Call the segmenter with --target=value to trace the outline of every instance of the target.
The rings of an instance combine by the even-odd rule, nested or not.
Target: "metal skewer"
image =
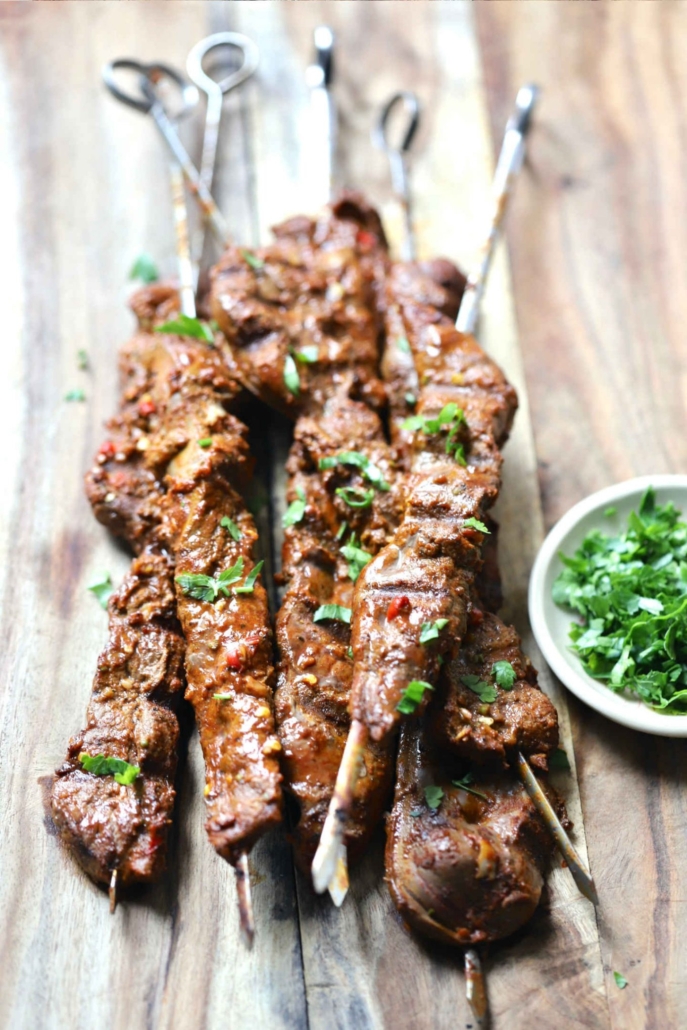
[[[416,243],[412,216],[410,187],[409,183],[408,154],[420,121],[420,103],[415,93],[408,91],[400,91],[392,96],[384,107],[378,124],[373,133],[373,139],[377,146],[385,151],[389,159],[393,189],[402,207],[404,219],[404,236],[401,246],[401,260],[412,261],[416,259]],[[389,120],[394,110],[402,104],[408,120],[403,136],[396,146],[389,141]]]
[[[190,317],[196,317],[194,290],[195,274],[190,250],[188,214],[181,170],[176,159],[169,162],[170,181],[176,242],[176,252],[180,285],[180,301],[182,313]],[[192,111],[198,100],[197,90],[191,86],[173,69],[165,65],[143,65],[138,62],[124,59],[107,67],[114,70],[114,66],[141,73],[141,90],[146,82],[152,84],[164,76],[172,80],[179,89],[181,107],[173,120],[178,120]],[[145,96],[138,98],[127,94],[104,72],[105,83],[110,91],[118,100],[140,111],[151,110],[151,101]],[[163,106],[158,99],[157,104]]]
[[[308,138],[312,143],[312,147],[306,144],[308,173],[318,194],[324,183],[327,191],[325,200],[329,200],[333,194],[335,158],[337,139],[337,128],[336,111],[331,90],[334,72],[334,48],[335,38],[332,29],[327,26],[319,26],[314,30],[315,62],[306,69],[306,83],[310,87],[311,95],[312,124]]]
[[[109,91],[120,101],[143,113],[150,114],[173,156],[180,167],[189,189],[199,204],[203,218],[208,221],[221,246],[226,246],[229,237],[227,225],[206,185],[202,182],[199,174],[179,138],[174,126],[155,90],[155,83],[163,76],[169,77],[182,87],[182,96],[194,95],[196,103],[199,96],[196,87],[186,82],[180,74],[170,67],[160,63],[146,65],[131,59],[119,59],[107,64],[103,70],[103,79]],[[138,71],[141,75],[142,97],[132,96],[120,88],[116,81],[115,72],[123,69]]]
[[[478,262],[469,274],[456,323],[457,329],[462,332],[474,334],[479,308],[491,262],[496,241],[502,225],[514,183],[523,161],[525,153],[525,139],[530,126],[532,113],[539,94],[539,88],[531,83],[520,88],[517,95],[515,109],[507,124],[493,182],[493,210],[488,233],[482,246]]]
[[[187,60],[187,73],[195,85],[207,95],[206,115],[199,178],[208,191],[212,193],[224,97],[252,76],[259,64],[259,52],[255,43],[245,35],[233,32],[221,32],[210,35],[198,42],[190,51]],[[216,80],[205,71],[202,63],[210,53],[227,47],[241,55],[241,64],[222,79]],[[204,220],[194,241],[194,251],[200,265],[205,244],[207,224]]]

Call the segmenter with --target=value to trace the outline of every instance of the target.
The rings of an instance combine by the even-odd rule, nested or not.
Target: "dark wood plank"
[[[523,18],[521,8],[502,3],[475,5],[495,139],[520,81],[534,78],[544,89],[531,141],[529,169],[516,198],[508,229],[516,303],[537,450],[546,524],[551,525],[568,507],[593,490],[636,475],[686,470],[685,402],[687,293],[682,256],[687,215],[682,169],[687,153],[685,132],[687,74],[681,57],[687,38],[687,9],[682,5],[531,5]],[[591,861],[601,899],[600,928],[613,1027],[680,1026],[687,998],[685,962],[687,849],[685,845],[687,756],[684,744],[629,731],[572,702],[575,747]],[[620,992],[613,982],[612,970],[623,972],[630,984]]]

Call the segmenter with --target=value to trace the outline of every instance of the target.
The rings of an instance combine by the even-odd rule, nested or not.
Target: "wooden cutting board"
[[[494,151],[472,5],[458,2],[106,3],[0,4],[0,212],[4,249],[0,296],[5,341],[3,482],[2,593],[4,639],[0,704],[0,1024],[17,1028],[266,1028],[444,1030],[470,1025],[460,954],[423,945],[402,929],[383,883],[380,841],[354,876],[351,894],[339,912],[295,874],[284,832],[262,841],[251,856],[257,935],[252,952],[239,941],[233,871],[214,854],[203,831],[202,762],[196,737],[191,738],[167,878],[109,915],[106,901],[46,831],[38,779],[61,762],[68,738],[81,725],[107,618],[85,587],[103,570],[119,581],[129,559],[91,518],[81,481],[116,402],[116,350],[133,325],[126,307],[128,271],[140,250],[152,252],[164,274],[175,271],[165,154],[148,120],[110,100],[99,81],[102,63],[119,55],[183,65],[190,45],[213,30],[236,29],[253,37],[262,51],[259,75],[226,106],[216,193],[235,237],[251,245],[267,239],[270,224],[298,211],[312,212],[325,198],[325,185],[313,181],[309,99],[304,79],[315,24],[330,23],[338,34],[336,94],[340,112],[338,179],[365,190],[380,206],[395,239],[400,225],[383,156],[372,147],[369,134],[383,101],[398,88],[416,89],[425,107],[413,173],[420,255],[444,254],[469,267],[484,232]],[[638,1027],[673,1023],[677,993],[631,1005],[650,966],[639,967],[645,921],[651,922],[655,867],[647,860],[625,894],[602,891],[599,915],[579,896],[566,869],[555,868],[543,908],[519,937],[491,950],[486,963],[494,1028]],[[480,329],[481,340],[516,385],[521,401],[498,509],[507,617],[515,621],[536,664],[542,668],[527,625],[526,589],[529,570],[543,531],[535,449],[505,248],[495,260]],[[260,519],[268,565],[278,553],[288,428],[261,410],[251,419],[264,501]],[[497,137],[518,88],[505,42],[525,29],[496,4],[478,13]],[[558,705],[567,754],[591,771],[584,800],[599,840],[617,831],[617,813],[605,823],[603,744],[581,726],[573,748],[566,693],[543,669],[542,684]],[[636,838],[636,849],[659,847],[662,891],[653,922],[675,918],[668,897],[666,826],[653,824],[659,747],[652,742],[649,773],[636,767],[624,801],[612,769],[613,800],[640,809],[655,840]],[[623,954],[630,987],[620,996],[611,975],[615,939],[627,923],[634,947]],[[561,779],[582,855],[587,848],[576,772]],[[182,131],[197,156],[201,117]],[[521,190],[531,202],[541,182],[528,171]],[[672,962],[676,937],[672,930],[669,979],[685,981]],[[604,872],[612,862],[612,839],[600,850]],[[87,401],[66,403],[64,394],[82,387]],[[551,45],[551,15],[536,22]],[[77,368],[78,350],[88,352],[88,371]],[[543,120],[540,136],[564,130]],[[534,40],[521,43],[537,56]]]

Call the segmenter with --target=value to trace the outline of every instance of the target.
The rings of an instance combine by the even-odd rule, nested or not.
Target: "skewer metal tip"
[[[525,757],[519,752],[517,761],[519,775],[531,799],[565,860],[579,891],[595,905],[599,903],[597,892],[591,875],[576,850]]]
[[[112,915],[115,912],[118,900],[117,894],[118,882],[118,870],[116,869],[112,872],[108,891],[109,901],[109,910]]]
[[[254,917],[252,903],[250,877],[247,853],[242,853],[235,867],[241,932],[244,942],[248,948],[252,947],[255,933]]]
[[[472,948],[466,950],[464,960],[466,987],[466,996],[477,1025],[482,1030],[486,1030],[488,1023],[488,1005],[485,980],[480,957],[476,949]]]

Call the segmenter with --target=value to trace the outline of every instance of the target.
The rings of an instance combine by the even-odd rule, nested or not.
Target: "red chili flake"
[[[469,625],[474,626],[481,625],[484,619],[484,613],[480,610],[476,608],[472,608],[468,615],[468,621]]]
[[[227,664],[231,669],[240,670],[243,666],[243,660],[242,653],[243,649],[241,645],[232,645],[234,644],[228,646],[227,655]]]
[[[103,443],[100,448],[98,453],[108,458],[113,458],[116,452],[116,448],[113,442],[108,440]]]
[[[156,404],[149,398],[141,400],[138,406],[138,411],[141,416],[148,416],[154,414],[156,411]]]
[[[389,605],[387,611],[387,620],[392,621],[401,611],[409,611],[412,607],[409,598],[404,595],[393,599]]]
[[[364,230],[359,230],[356,237],[359,245],[364,249],[370,249],[377,243],[377,237],[368,231]]]

